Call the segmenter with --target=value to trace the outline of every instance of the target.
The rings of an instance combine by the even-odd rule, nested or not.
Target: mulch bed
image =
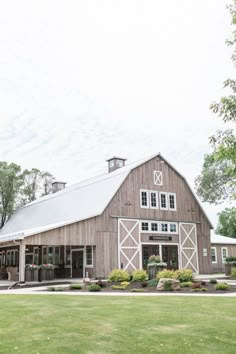
[[[139,293],[168,293],[172,292],[177,293],[182,293],[201,294],[203,295],[208,293],[213,294],[236,293],[236,286],[232,285],[230,286],[229,290],[216,290],[215,288],[215,284],[212,284],[208,282],[204,282],[201,286],[201,288],[204,288],[208,290],[204,291],[195,291],[190,287],[185,287],[175,291],[158,291],[155,286],[149,286],[143,287],[141,282],[130,282],[130,286],[129,284],[126,289],[123,290],[119,289],[114,289],[113,290],[112,285],[119,285],[119,283],[107,283],[103,282],[104,286],[102,287],[101,288],[100,292],[124,293],[136,292]],[[57,289],[56,286],[54,291],[59,291],[66,292],[70,291],[77,292],[86,292],[88,291],[87,286],[90,284],[84,284],[81,290],[75,289],[65,288],[64,286],[60,287],[64,289]],[[52,292],[53,291],[48,289],[44,291],[48,291]],[[53,287],[53,284],[50,286]],[[198,283],[200,282],[196,282],[194,283]]]

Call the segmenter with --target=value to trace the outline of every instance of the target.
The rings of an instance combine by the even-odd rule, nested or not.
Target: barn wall
[[[224,244],[216,244],[212,243],[211,247],[216,247],[217,261],[217,263],[212,263],[213,271],[214,272],[225,272],[225,267],[222,261],[222,259],[221,248],[223,247],[228,249],[228,256],[235,257],[236,257],[236,245]]]

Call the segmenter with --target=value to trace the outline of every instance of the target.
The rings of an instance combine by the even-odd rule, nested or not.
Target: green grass
[[[212,353],[236,353],[236,305],[236,298],[190,297],[145,297],[71,296],[50,294],[41,296],[33,295],[0,295],[0,354],[20,354],[56,354],[67,353],[71,354],[94,353],[171,353],[183,354]]]

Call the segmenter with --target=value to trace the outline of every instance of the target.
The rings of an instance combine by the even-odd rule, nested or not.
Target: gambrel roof
[[[112,172],[97,176],[68,187],[60,191],[38,199],[20,208],[16,212],[0,231],[0,242],[4,242],[19,239],[63,226],[97,216],[102,214],[105,209],[126,178],[133,169],[158,156],[168,163],[187,183],[184,177],[159,154],[157,154],[134,163],[129,164]],[[207,217],[202,209],[205,216]]]

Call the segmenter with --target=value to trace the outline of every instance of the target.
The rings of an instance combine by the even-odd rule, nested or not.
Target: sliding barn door
[[[194,273],[199,273],[198,260],[197,238],[196,228],[196,224],[185,223],[181,223],[180,225],[179,232],[180,243],[181,263],[181,268],[192,269]]]
[[[126,270],[130,272],[136,269],[140,269],[140,240],[139,225],[139,221],[135,220],[127,219],[119,219],[118,224],[118,267]]]

